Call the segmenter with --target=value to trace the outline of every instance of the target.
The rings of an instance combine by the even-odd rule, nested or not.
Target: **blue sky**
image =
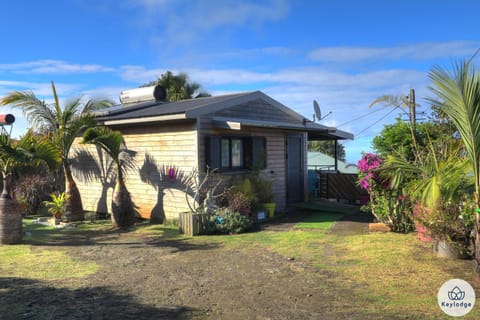
[[[14,90],[31,90],[46,101],[51,98],[50,81],[54,81],[62,99],[80,96],[108,97],[118,101],[120,91],[138,86],[156,78],[166,71],[185,72],[206,91],[214,95],[243,91],[260,90],[308,118],[313,116],[312,100],[317,100],[324,114],[332,110],[332,115],[320,122],[355,134],[355,140],[344,143],[348,162],[356,162],[364,151],[370,151],[371,139],[381,131],[384,125],[394,122],[399,113],[379,106],[377,112],[367,106],[376,98],[384,94],[407,95],[411,87],[416,89],[417,103],[427,110],[425,99],[428,95],[428,71],[436,64],[449,68],[453,59],[469,59],[480,46],[478,27],[479,0],[447,0],[360,1],[212,0],[199,1],[169,0],[117,0],[23,1],[5,0],[0,2],[0,39],[0,97]],[[13,112],[17,119],[12,131],[14,136],[22,135],[28,125],[20,112],[6,108],[0,112]],[[480,56],[472,60],[478,65]]]

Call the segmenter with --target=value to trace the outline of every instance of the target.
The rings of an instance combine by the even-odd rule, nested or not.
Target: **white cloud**
[[[428,42],[404,45],[393,47],[335,47],[321,48],[313,50],[308,54],[309,58],[314,61],[333,62],[355,62],[369,60],[395,60],[399,59],[424,60],[449,57],[454,56],[471,56],[477,49],[480,45],[479,41],[453,41],[449,42]]]
[[[24,74],[54,74],[77,73],[87,73],[110,72],[116,71],[115,69],[96,64],[74,64],[59,60],[35,60],[37,61],[32,61],[10,64],[0,64],[0,72],[8,72]]]
[[[252,2],[231,0],[175,1],[166,1],[144,0],[131,2],[130,5],[141,9],[134,22],[150,39],[151,45],[156,46],[164,52],[180,46],[185,46],[195,42],[201,43],[208,36],[215,36],[233,27],[251,28],[260,25],[265,22],[279,20],[286,16],[289,10],[289,3],[285,0],[273,0]],[[212,30],[217,34],[211,34]]]

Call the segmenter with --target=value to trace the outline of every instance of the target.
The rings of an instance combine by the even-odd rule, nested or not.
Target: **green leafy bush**
[[[36,214],[42,202],[49,194],[49,188],[50,184],[47,178],[41,175],[35,174],[26,176],[17,181],[15,185],[15,193],[17,198],[22,206],[24,211],[24,215],[29,215]]]
[[[207,228],[209,232],[219,232],[223,233],[236,234],[244,232],[251,228],[252,224],[251,220],[247,217],[238,212],[230,210],[229,208],[224,208],[216,211],[215,215],[210,218],[210,222]]]

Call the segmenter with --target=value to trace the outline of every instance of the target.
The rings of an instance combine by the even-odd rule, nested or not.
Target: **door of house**
[[[302,202],[304,193],[303,178],[302,151],[302,135],[287,135],[286,145],[287,155],[286,154],[287,162],[287,203]]]

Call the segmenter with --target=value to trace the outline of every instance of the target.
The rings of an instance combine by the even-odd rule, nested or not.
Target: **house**
[[[217,168],[220,175],[227,178],[247,172],[252,167],[260,168],[262,176],[273,181],[273,192],[278,212],[285,212],[289,204],[304,201],[308,197],[307,182],[307,140],[322,140],[353,139],[352,134],[314,123],[260,91],[208,97],[172,102],[153,100],[121,104],[97,113],[98,123],[122,132],[127,149],[135,152],[137,170],[127,176],[127,185],[137,209],[144,218],[177,219],[180,212],[189,210],[181,177],[195,169],[202,171],[207,167]],[[111,195],[108,191],[112,186],[105,177],[94,180],[77,175],[77,182],[86,210],[107,211]],[[82,146],[94,154],[96,148]],[[94,167],[93,163],[83,163],[87,167]]]

